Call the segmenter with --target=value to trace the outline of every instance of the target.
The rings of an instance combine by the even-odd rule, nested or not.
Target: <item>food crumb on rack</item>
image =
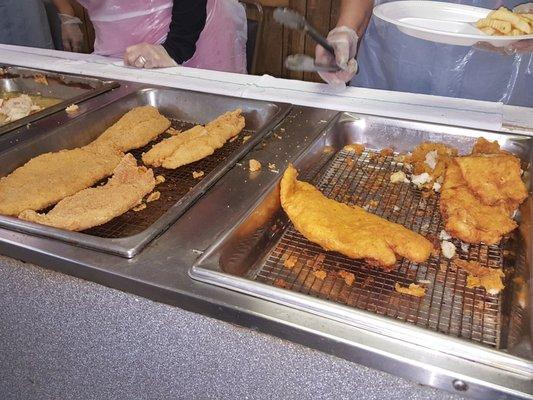
[[[159,191],[154,191],[147,197],[146,202],[149,203],[158,200],[160,198],[161,194]]]
[[[392,156],[394,153],[393,149],[389,148],[384,148],[379,152],[379,156],[382,158],[390,156]]]
[[[466,253],[468,252],[470,247],[468,243],[461,243],[461,250]]]
[[[34,77],[34,82],[45,85],[49,86],[47,85],[49,84],[45,75],[43,74],[35,74]]]
[[[364,280],[362,284],[362,288],[365,288],[374,282],[374,278],[371,276],[367,276]]]
[[[396,205],[394,206],[393,207],[393,211],[396,212],[400,211],[400,207]]]
[[[166,178],[162,175],[158,175],[155,177],[156,185],[157,185],[165,182]]]
[[[442,255],[447,258],[451,259],[455,256],[456,252],[456,247],[452,242],[445,240],[441,242],[441,247]]]
[[[68,114],[72,114],[78,112],[79,110],[79,106],[76,104],[71,104],[65,108],[65,110]]]
[[[205,175],[204,171],[194,171],[192,172],[192,176],[194,179],[198,179],[204,176]]]
[[[399,284],[400,283],[395,283],[395,291],[399,293],[408,295],[416,297],[422,297],[426,294],[426,289],[423,287],[414,283],[411,283],[408,287],[404,287]]]
[[[254,159],[250,159],[249,162],[249,171],[252,172],[256,172],[260,170],[261,170],[261,163],[258,161]]]
[[[286,288],[288,285],[286,281],[284,279],[280,278],[276,278],[274,282],[274,285],[280,288]]]
[[[431,176],[426,172],[424,172],[418,175],[412,175],[411,180],[412,183],[420,189],[424,185],[432,180]]]
[[[251,137],[251,135],[247,135],[243,137],[242,142],[243,144],[247,142]]]
[[[170,127],[166,130],[166,134],[167,133],[171,135],[175,135],[181,133],[181,130],[178,130],[172,127]]]
[[[352,144],[344,145],[343,150],[349,152],[353,152],[358,155],[360,155],[364,152],[365,148],[365,146],[361,144],[355,143]]]
[[[451,235],[447,232],[445,230],[441,230],[439,234],[439,239],[442,240],[449,240],[451,239]]]
[[[406,176],[405,172],[401,171],[399,171],[392,173],[390,176],[390,182],[393,183],[409,183],[409,181]]]
[[[479,262],[457,259],[452,262],[455,266],[467,272],[467,282],[466,287],[469,288],[482,287],[486,289],[487,293],[494,295],[498,294],[505,287],[502,282],[502,278],[505,276],[502,270],[503,269],[486,267],[482,266]]]
[[[322,151],[325,154],[330,154],[334,152],[334,148],[331,146],[325,146]]]
[[[297,261],[297,257],[293,255],[290,255],[284,262],[284,267],[288,268],[286,269],[291,269],[295,266]]]
[[[433,191],[438,193],[439,191],[440,193],[441,186],[442,185],[438,182],[434,182],[432,187]]]
[[[140,203],[140,204],[136,206],[133,208],[132,209],[133,211],[138,212],[142,210],[146,209],[147,206],[146,203]]]
[[[320,280],[324,280],[327,276],[327,272],[323,270],[315,270],[317,271],[313,271],[313,273],[316,278]]]
[[[234,136],[231,138],[229,140],[230,143],[235,142],[233,141],[237,140],[238,136],[237,134],[236,136]]]
[[[347,286],[352,286],[355,280],[355,275],[352,273],[344,270],[340,270],[339,272],[338,270],[338,275],[342,278]]]

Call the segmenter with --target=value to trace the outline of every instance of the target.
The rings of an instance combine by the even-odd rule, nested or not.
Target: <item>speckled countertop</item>
[[[459,397],[380,372],[292,343],[190,312],[7,258],[0,256],[0,399],[15,399],[222,399],[455,399]]]

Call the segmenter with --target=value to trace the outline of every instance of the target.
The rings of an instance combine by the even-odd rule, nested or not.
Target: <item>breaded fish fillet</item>
[[[281,181],[280,197],[282,206],[297,230],[309,240],[320,245],[325,249],[339,252],[353,259],[363,259],[386,270],[393,269],[397,259],[397,255],[404,257],[414,262],[423,262],[427,260],[433,248],[432,244],[422,236],[398,224],[393,223],[365,211],[359,207],[352,207],[327,198],[311,184],[298,181],[296,169],[290,165],[285,172]]]
[[[161,166],[168,169],[175,169],[179,167],[202,159],[214,153],[214,151],[222,147],[227,141],[241,132],[245,125],[245,120],[240,109],[226,113],[206,125],[205,127],[197,126],[190,130],[163,141],[153,146],[152,149],[143,155],[143,162],[148,165],[157,166]]]
[[[499,242],[503,236],[515,229],[517,225],[514,220],[510,218],[510,210],[503,204],[491,206],[483,204],[468,187],[456,162],[452,162],[447,168],[440,198],[440,210],[445,222],[445,230],[454,237],[469,243],[479,243],[494,244]]]
[[[170,127],[171,122],[159,113],[158,109],[152,106],[142,106],[134,108],[125,114],[113,125],[101,134],[95,141],[102,143],[103,142],[114,145],[118,149],[124,152],[144,146],[164,132]]]
[[[16,216],[25,209],[40,210],[56,203],[60,200],[92,185],[111,174],[122,158],[123,154],[112,147],[93,144],[84,147],[56,152],[43,154],[32,159],[7,176],[0,179],[0,214]]]
[[[144,196],[151,192],[155,186],[155,179],[152,170],[144,167],[138,167],[135,159],[131,154],[127,154],[115,169],[113,175],[104,186],[84,189],[71,196],[65,198],[55,205],[53,209],[45,214],[40,214],[32,210],[23,211],[18,217],[22,219],[58,228],[74,231],[81,231],[96,226],[101,225],[126,212],[141,202]]]
[[[461,171],[462,176],[471,191],[486,205],[493,205],[501,203],[507,203],[510,209],[516,208],[528,195],[527,190],[521,179],[521,175],[520,160],[515,156],[508,154],[482,154],[463,157],[457,157],[455,160]]]

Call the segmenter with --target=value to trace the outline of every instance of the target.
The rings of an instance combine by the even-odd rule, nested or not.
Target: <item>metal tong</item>
[[[276,8],[274,11],[273,16],[276,21],[282,25],[294,30],[302,31],[307,34],[325,49],[335,57],[334,49],[327,41],[314,27],[310,25],[302,15],[295,11],[288,8]],[[313,58],[307,55],[301,54],[297,54],[288,56],[285,61],[285,65],[288,69],[296,71],[317,72],[337,72],[341,70],[341,68],[337,66],[324,65],[316,64]]]

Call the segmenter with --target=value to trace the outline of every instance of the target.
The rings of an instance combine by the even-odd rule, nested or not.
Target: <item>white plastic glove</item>
[[[83,36],[80,26],[82,22],[79,18],[66,14],[59,14],[61,22],[61,30],[63,47],[65,51],[78,52],[82,52]]]
[[[315,60],[316,64],[327,65],[337,65],[343,70],[335,73],[327,72],[319,72],[320,77],[326,82],[334,86],[344,85],[353,78],[357,71],[357,64],[355,60],[357,49],[358,37],[355,31],[345,26],[334,28],[327,36],[327,40],[335,50],[335,58],[320,45],[316,45],[315,56]]]
[[[170,57],[165,48],[161,45],[154,45],[146,43],[139,43],[141,44],[134,45],[127,48],[124,55],[124,64],[137,67],[138,68],[160,68],[177,66],[177,63]]]
[[[516,13],[533,13],[533,2],[529,2],[531,3],[525,3],[514,7],[512,11]]]

